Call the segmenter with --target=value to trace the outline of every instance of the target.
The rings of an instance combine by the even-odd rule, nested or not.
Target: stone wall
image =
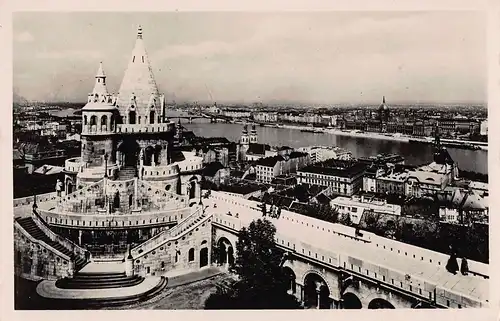
[[[151,252],[134,261],[134,273],[144,275],[159,275],[174,270],[183,270],[200,269],[201,255],[202,251],[206,251],[207,255],[207,266],[210,262],[212,237],[211,230],[211,218],[209,220],[188,232],[180,235],[178,239],[167,242]]]
[[[104,163],[104,156],[106,152],[110,157],[108,161],[110,164],[115,162],[114,144],[111,137],[102,137],[82,136],[82,162],[87,163],[91,166],[102,166]]]
[[[14,262],[15,274],[30,279],[42,278],[49,279],[57,279],[73,275],[73,263],[66,257],[60,254],[55,250],[49,246],[33,238],[15,223],[14,228]]]

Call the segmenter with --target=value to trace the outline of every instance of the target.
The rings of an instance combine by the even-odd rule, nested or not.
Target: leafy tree
[[[354,225],[353,224],[349,214],[345,213],[344,213],[340,216],[339,221],[339,223],[343,225],[350,226]]]
[[[239,235],[239,239],[236,245],[236,258],[234,266],[230,268],[232,272],[238,275],[238,281],[229,285],[224,289],[220,288],[208,298],[205,304],[206,309],[224,308],[229,309],[295,309],[300,307],[295,297],[287,293],[288,278],[282,269],[281,263],[284,253],[275,246],[274,238],[276,229],[268,219],[258,219],[250,224],[248,228],[241,228]]]

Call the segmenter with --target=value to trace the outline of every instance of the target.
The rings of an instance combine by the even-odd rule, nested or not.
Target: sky
[[[107,75],[108,91],[117,92],[135,42],[137,26],[142,25],[146,47],[159,89],[169,100],[229,103],[276,102],[291,102],[311,104],[364,103],[380,102],[383,95],[391,102],[485,102],[487,82],[486,18],[482,12],[460,11],[434,11],[430,12],[298,12],[278,13],[248,12],[234,13],[228,12],[96,13],[73,13],[27,12],[14,14],[13,39],[14,92],[29,100],[84,102],[93,88],[95,74],[101,60]]]

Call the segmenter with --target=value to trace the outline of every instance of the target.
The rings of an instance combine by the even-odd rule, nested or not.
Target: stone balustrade
[[[150,251],[156,248],[162,244],[173,238],[175,238],[185,232],[190,225],[204,214],[201,208],[198,208],[197,210],[169,230],[164,231],[131,250],[131,253],[134,259],[136,259],[146,254]]]
[[[116,125],[116,132],[119,133],[125,134],[146,133],[157,133],[170,132],[174,130],[175,124],[172,122],[168,123],[154,124],[120,124]]]
[[[81,157],[73,157],[75,158],[70,158],[65,161],[65,171],[70,172],[76,173],[80,172],[85,166],[85,165],[86,164],[81,161]]]
[[[86,250],[82,248],[70,240],[59,235],[55,233],[49,228],[47,224],[39,214],[37,210],[33,210],[32,215],[33,220],[38,227],[53,241],[63,246],[68,250],[77,255],[83,258],[87,257],[86,256]]]
[[[184,207],[182,208],[164,211],[130,214],[113,215],[105,214],[84,214],[67,212],[65,213],[58,213],[51,210],[47,210],[39,209],[38,211],[43,220],[50,225],[69,228],[84,229],[117,229],[135,227],[142,228],[167,224],[174,224],[189,215],[191,211],[191,207]]]
[[[177,164],[169,164],[171,165],[159,166],[143,166],[142,178],[144,179],[160,177],[166,177],[175,176],[179,174],[179,168]]]
[[[59,277],[69,277],[73,275],[74,271],[74,265],[70,257],[61,252],[47,244],[44,241],[36,239],[30,235],[27,231],[24,230],[18,222],[14,220],[14,232],[19,233],[17,237],[21,237],[28,241],[33,245],[37,248],[41,250],[40,253],[53,253],[55,261],[62,265],[61,268],[57,268]],[[38,256],[37,254],[34,255]]]
[[[31,205],[34,203],[34,196],[30,196],[26,197],[13,199],[13,206],[14,208],[22,206]],[[41,203],[49,201],[54,201],[58,198],[56,192],[49,192],[51,193],[40,194],[36,196],[36,199],[37,203]]]

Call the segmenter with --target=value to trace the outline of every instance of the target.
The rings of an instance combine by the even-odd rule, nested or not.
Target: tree
[[[281,263],[284,253],[275,246],[274,240],[276,229],[268,219],[258,219],[250,224],[248,228],[241,228],[236,248],[237,255],[234,266],[229,269],[238,276],[239,281],[227,286],[225,290],[219,289],[208,298],[205,304],[205,309],[215,309],[220,308],[235,309],[293,309],[301,307],[295,297],[287,293],[288,278],[282,269]],[[226,307],[220,307],[223,303]]]
[[[349,214],[348,213],[344,213],[340,216],[339,221],[339,223],[343,225],[350,226],[354,225],[353,224]]]

